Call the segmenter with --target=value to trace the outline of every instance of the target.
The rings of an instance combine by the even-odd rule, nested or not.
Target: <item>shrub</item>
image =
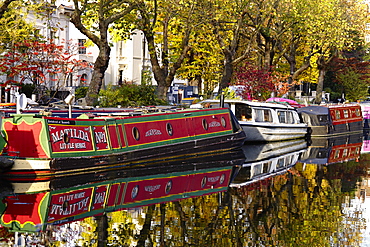
[[[101,90],[99,94],[99,105],[103,107],[116,107],[119,105],[123,107],[135,107],[144,106],[165,104],[166,102],[160,101],[156,95],[156,88],[151,85],[138,85],[127,83],[118,86],[114,85],[108,85],[106,90]]]

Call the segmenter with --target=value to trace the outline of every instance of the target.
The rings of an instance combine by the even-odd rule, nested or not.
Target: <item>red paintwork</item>
[[[42,127],[42,122],[37,122],[31,125],[23,121],[17,125],[6,122],[4,125],[4,130],[7,136],[8,143],[4,152],[7,152],[9,156],[27,157],[36,158],[48,158],[42,147],[38,138],[40,134]]]
[[[94,133],[96,149],[99,150],[105,150],[109,149],[108,139],[107,135],[106,128],[105,126],[94,126],[93,129],[93,133]]]
[[[333,125],[337,125],[355,122],[363,121],[362,116],[361,109],[360,105],[334,105],[329,107],[330,116],[332,120]],[[345,117],[344,111],[348,111],[348,117]],[[339,118],[336,117],[339,116]]]
[[[143,201],[148,200],[154,198],[162,198],[170,195],[174,195],[192,191],[193,192],[213,188],[225,187],[229,178],[230,173],[226,173],[228,176],[224,178],[223,183],[220,183],[221,174],[225,173],[223,170],[219,172],[214,172],[206,174],[195,174],[188,176],[181,176],[170,178],[160,178],[148,180],[136,181],[130,182],[127,187],[124,200],[125,203],[131,203]],[[137,189],[137,195],[133,192]]]
[[[114,183],[116,184],[112,184],[108,192],[108,196],[107,203],[106,205],[110,207],[114,206],[117,200],[117,192],[119,191],[121,184],[122,186],[126,183]]]
[[[120,140],[118,136],[117,130],[115,125],[109,125],[108,128],[108,134],[111,146],[114,149],[121,148]]]
[[[96,210],[103,209],[105,204],[107,193],[108,193],[109,185],[102,185],[95,188],[93,202],[92,200],[91,210]]]
[[[53,152],[71,152],[73,151],[78,152],[82,150],[85,151],[93,151],[94,149],[92,141],[92,135],[91,137],[90,127],[82,126],[61,125],[57,125],[49,124],[49,133],[51,141],[51,147]],[[63,137],[63,132],[68,132],[69,140],[66,144]]]
[[[13,221],[17,221],[21,225],[28,223],[36,225],[43,223],[41,217],[39,210],[41,209],[39,207],[42,200],[47,193],[48,192],[43,193],[31,194],[23,194],[12,196],[6,198],[7,207],[6,212],[2,215],[1,220],[3,223],[8,224]]]
[[[361,152],[362,143],[354,143],[352,144],[347,144],[343,145],[333,146],[328,159],[328,164],[343,162],[349,160],[359,159]]]
[[[199,117],[189,118],[185,119],[185,125],[183,119],[174,119],[159,121],[152,121],[136,123],[125,124],[124,128],[127,135],[127,141],[129,146],[132,146],[142,144],[147,144],[166,140],[170,139],[174,140],[180,138],[188,137],[192,137],[196,135],[200,135],[204,134],[215,133],[231,129],[230,122],[229,114],[225,114],[213,115],[208,115]],[[140,137],[137,141],[134,137],[133,132],[134,127],[138,129],[140,134]],[[171,124],[173,132],[171,136],[167,131],[166,126],[167,123]],[[204,129],[203,124],[204,119],[208,124],[208,130]],[[224,128],[221,123],[221,116],[226,120],[225,122],[226,124]]]
[[[52,196],[49,204],[49,211],[47,219],[47,222],[52,222],[60,220],[72,216],[77,216],[84,213],[89,212],[90,208],[91,199],[93,194],[93,188],[87,188],[85,189],[76,190],[65,193],[57,194]]]

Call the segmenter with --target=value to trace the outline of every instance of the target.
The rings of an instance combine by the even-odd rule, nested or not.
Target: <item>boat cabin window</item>
[[[327,122],[328,120],[328,116],[326,115],[318,115],[317,117],[320,123],[321,122]]]
[[[348,118],[349,116],[348,110],[343,110],[344,116],[344,118]]]
[[[282,168],[285,166],[285,159],[283,158],[279,158],[277,162],[276,167],[277,169]]]
[[[236,104],[235,107],[235,114],[236,118],[240,121],[251,121],[252,119],[252,109],[246,105],[244,104]]]
[[[291,124],[295,123],[294,119],[293,112],[288,111],[278,110],[277,112],[278,118],[280,123],[286,123]]]
[[[262,164],[258,164],[253,167],[253,172],[252,177],[259,175],[263,173],[262,170],[263,172],[263,164],[261,163]]]
[[[268,109],[254,109],[255,115],[255,121],[258,122],[270,122],[274,121],[272,119],[272,115],[270,110]]]
[[[263,165],[263,173],[268,173],[270,170],[270,166],[271,168],[272,161],[267,161],[269,162],[264,162]]]
[[[337,110],[335,112],[336,119],[340,119],[341,117],[340,116],[340,112],[341,111]]]
[[[356,109],[356,116],[361,116],[361,114],[360,109]]]

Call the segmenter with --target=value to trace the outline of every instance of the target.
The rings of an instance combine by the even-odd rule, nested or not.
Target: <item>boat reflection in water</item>
[[[234,167],[242,164],[245,159],[242,150],[236,150],[232,152],[222,153],[218,155],[205,155],[160,164],[148,165],[142,168],[108,171],[104,173],[91,174],[79,174],[78,176],[54,177],[46,181],[18,181],[13,177],[2,193],[4,198],[0,201],[1,223],[2,227],[6,227],[9,231],[26,232],[37,232],[47,230],[50,225],[60,225],[80,220],[87,217],[103,215],[103,213],[110,212],[159,203],[179,200],[187,198],[226,191],[233,176]]]
[[[306,139],[300,139],[296,140],[292,140],[283,142],[274,142],[256,145],[243,145],[243,151],[246,158],[244,163],[237,171],[236,177],[235,177],[229,187],[240,187],[248,185],[260,180],[262,180],[273,176],[287,172],[290,168],[294,166],[303,152],[307,150],[308,145]]]
[[[329,164],[345,162],[358,159],[360,156],[363,143],[363,136],[362,132],[357,134],[340,136],[335,137],[323,138],[311,138],[311,144],[306,152],[302,154],[299,162],[311,164],[329,165]]]

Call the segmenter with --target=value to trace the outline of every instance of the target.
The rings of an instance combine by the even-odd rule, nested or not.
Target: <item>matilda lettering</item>
[[[82,140],[90,143],[89,134],[88,132],[76,129],[62,129],[64,130],[60,130],[53,133],[51,133],[52,139],[54,144],[55,143],[63,140],[64,133],[65,135],[66,133],[69,137],[70,138]]]

